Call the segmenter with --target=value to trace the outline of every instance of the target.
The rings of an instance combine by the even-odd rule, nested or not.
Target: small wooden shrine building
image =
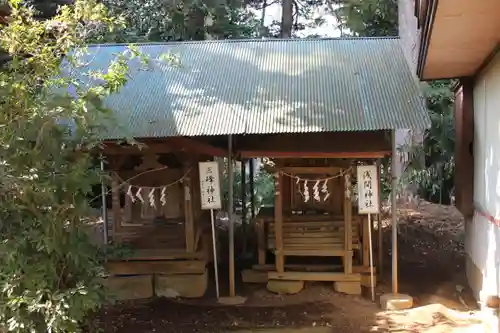
[[[107,280],[110,291],[118,298],[127,299],[160,296],[202,297],[207,290],[209,274],[206,268],[213,258],[211,229],[209,212],[200,209],[199,162],[210,160],[215,156],[228,156],[224,150],[185,138],[169,138],[158,141],[150,140],[141,140],[147,146],[141,150],[132,145],[122,145],[107,141],[102,152],[106,161],[107,170],[111,173],[110,199],[106,208],[107,213],[108,241],[123,246],[125,255],[117,258],[109,258],[107,266],[110,275]]]
[[[264,156],[272,158],[274,165],[265,167],[275,177],[275,203],[272,209],[265,208],[260,210],[254,221],[258,242],[258,263],[250,270],[242,271],[243,282],[266,282],[270,290],[278,292],[296,292],[301,289],[304,281],[335,281],[335,289],[340,292],[356,294],[361,293],[361,285],[370,286],[369,229],[374,227],[368,224],[368,216],[358,214],[356,168],[360,163],[376,164],[384,157],[392,153],[390,131],[374,131],[361,133],[318,133],[268,136],[266,143],[261,145],[252,138],[246,137],[241,144],[247,147],[240,153],[247,158]],[[269,254],[272,254],[274,263],[269,264]],[[378,184],[379,173],[375,173],[373,176]],[[346,142],[352,142],[347,150]],[[301,282],[294,284],[289,281]]]
[[[197,163],[221,156],[237,159],[266,157],[273,159],[276,184],[275,205],[270,211],[262,210],[256,220],[259,232],[259,266],[267,270],[266,277],[271,280],[301,280],[360,281],[358,265],[366,265],[366,217],[358,215],[352,199],[356,163],[376,160],[394,153],[394,131],[400,129],[426,129],[430,123],[419,88],[408,67],[398,38],[349,38],[339,39],[242,40],[138,44],[139,50],[156,60],[164,53],[179,57],[180,67],[159,62],[148,71],[136,70],[120,93],[110,97],[105,103],[115,112],[118,124],[110,127],[106,135],[107,143],[103,151],[113,172],[112,203],[109,213],[110,238],[115,242],[130,244],[136,251],[127,261],[110,262],[110,273],[120,281],[145,280],[150,289],[145,292],[137,291],[136,297],[155,293],[161,295],[202,296],[206,287],[195,294],[178,287],[179,281],[205,280],[210,241],[209,217],[200,208]],[[287,264],[288,258],[342,258],[341,270],[334,271],[327,269],[315,275],[294,271]],[[90,46],[89,63],[92,70],[104,70],[117,53],[126,51],[125,45]],[[124,137],[133,137],[147,146],[144,150],[120,146],[115,141]],[[230,255],[230,294],[234,295],[234,256]],[[123,282],[126,290],[140,290],[130,282]],[[130,61],[131,71],[139,68],[139,59]],[[276,262],[270,267],[266,258],[270,251]],[[229,206],[230,226],[234,222]],[[312,181],[304,187],[304,180]]]

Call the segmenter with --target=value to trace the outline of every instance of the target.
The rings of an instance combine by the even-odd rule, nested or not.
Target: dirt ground
[[[286,328],[283,332],[289,332],[294,328],[307,328],[314,329],[322,327],[321,332],[407,332],[411,333],[486,332],[475,302],[466,286],[464,274],[464,243],[463,218],[453,207],[430,204],[419,200],[418,203],[401,205],[399,211],[399,265],[400,291],[414,297],[415,309],[396,313],[384,312],[367,298],[342,295],[334,292],[331,283],[309,283],[303,291],[297,295],[281,296],[268,293],[263,285],[238,285],[238,294],[247,298],[245,304],[238,306],[219,306],[210,295],[200,300],[176,300],[158,299],[147,302],[127,302],[107,307],[95,317],[94,328],[100,328],[104,333],[189,332],[226,332],[235,331],[256,332],[268,328]],[[386,251],[384,272],[376,291],[377,296],[391,291],[390,250],[390,234],[389,217],[384,222],[384,243]],[[300,330],[305,333],[312,333],[317,331]]]

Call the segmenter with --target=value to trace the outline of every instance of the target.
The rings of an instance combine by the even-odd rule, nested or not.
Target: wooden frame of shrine
[[[259,282],[266,283],[270,291],[280,291],[291,281],[301,281],[303,287],[303,281],[333,281],[336,291],[353,294],[361,294],[362,286],[371,287],[369,251],[369,228],[373,228],[373,219],[369,226],[367,215],[359,215],[355,198],[356,165],[360,163],[376,164],[379,159],[392,154],[392,146],[389,132],[385,131],[375,132],[345,132],[271,135],[256,137],[245,137],[239,141],[239,152],[243,158],[266,157],[272,159],[274,165],[266,167],[267,171],[273,173],[275,178],[275,207],[261,209],[259,213],[254,219],[258,241],[258,263],[249,270],[242,271],[243,282]],[[382,229],[378,228],[377,240],[372,240],[377,246],[377,265],[382,265]]]
[[[102,151],[106,167],[111,176],[111,186],[105,205],[106,242],[124,246],[126,255],[108,259],[106,285],[111,295],[119,299],[149,298],[153,296],[182,297],[202,297],[208,288],[208,275],[207,266],[213,260],[212,241],[209,212],[201,210],[199,176],[199,162],[213,160],[214,156],[227,156],[225,150],[206,143],[201,140],[193,140],[180,137],[152,140],[140,140],[141,146],[119,144],[115,142],[107,142]]]

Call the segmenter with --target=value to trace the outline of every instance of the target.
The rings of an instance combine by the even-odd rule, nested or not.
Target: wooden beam
[[[336,272],[286,272],[282,273],[276,272],[268,272],[268,278],[274,280],[280,280],[319,281],[327,281],[356,282],[361,281],[361,275],[357,273],[352,273],[348,274]]]
[[[228,178],[229,186],[228,193],[228,197],[229,237],[229,296],[233,298],[236,294],[235,279],[235,252],[234,217],[234,190],[233,186],[234,182],[233,157],[233,139],[232,135],[228,135],[228,153],[227,157],[228,161]]]
[[[184,188],[184,206],[185,228],[185,235],[186,251],[190,253],[195,252],[195,231],[193,215],[192,199],[191,196],[192,196],[191,179],[188,174],[183,180]],[[187,171],[190,166],[186,166],[183,168]]]
[[[380,158],[391,155],[391,150],[376,151],[370,152],[313,152],[309,151],[299,152],[268,151],[267,151],[243,150],[239,152],[242,158],[255,158],[262,157],[285,158],[351,158],[355,159],[370,158]]]
[[[257,236],[258,258],[258,263],[263,266],[266,262],[266,254],[267,250],[266,245],[265,224],[264,220],[259,219],[256,223],[257,232]]]
[[[352,259],[353,261],[352,252],[352,217],[351,184],[350,175],[348,172],[344,177],[345,186],[344,205],[344,216],[345,226],[344,230],[345,234],[345,240],[344,271],[347,275],[348,274],[352,273]]]
[[[164,260],[185,259],[189,259],[193,260],[197,259],[201,260],[205,259],[205,253],[202,251],[187,253],[185,248],[180,248],[178,249],[150,249],[134,250],[133,253],[125,258],[121,258],[119,259],[136,260]]]
[[[275,221],[274,225],[275,231],[275,252],[276,268],[277,272],[282,273],[284,272],[284,263],[283,240],[283,197],[281,191],[283,176],[281,173],[275,173]]]
[[[113,261],[106,264],[107,271],[113,275],[124,275],[147,274],[203,274],[206,268],[206,262],[201,260],[194,260],[188,261],[184,260],[180,261],[154,261],[151,260],[147,261]]]
[[[333,175],[338,173],[343,169],[339,167],[281,167],[277,167],[265,166],[264,169],[270,173],[274,173],[279,171],[290,174],[329,174]]]
[[[113,237],[117,234],[120,228],[121,222],[121,218],[120,195],[120,185],[119,180],[117,175],[113,173],[111,176],[111,181],[112,203],[112,223]]]
[[[102,145],[102,152],[106,155],[142,154],[147,153],[160,154],[174,152],[186,152],[192,154],[212,156],[223,157],[227,157],[227,151],[221,148],[216,147],[208,143],[193,139],[182,137],[170,137],[162,140],[146,140],[140,141],[138,140],[136,145],[123,144],[123,145],[113,141],[107,141]]]
[[[362,253],[362,262],[363,266],[370,266],[370,262],[369,253],[370,249],[369,244],[369,232],[368,227],[369,229],[368,219],[363,216],[362,223]]]
[[[247,187],[246,178],[247,180],[246,173],[246,166],[247,160],[243,159],[241,162],[241,193],[242,215],[241,219],[242,223],[242,230],[243,238],[242,243],[243,241],[242,247],[243,257],[246,257],[247,253],[247,240],[248,234],[247,229],[248,231],[247,222],[247,206],[246,191]]]
[[[254,174],[255,168],[254,159],[249,159],[249,182],[250,198],[251,218],[255,218],[255,202],[254,183]]]
[[[184,148],[183,150],[204,155],[219,157],[226,157],[228,154],[227,150],[214,146],[206,142],[201,141],[194,139],[183,137],[173,137],[169,139],[176,145],[178,145]]]

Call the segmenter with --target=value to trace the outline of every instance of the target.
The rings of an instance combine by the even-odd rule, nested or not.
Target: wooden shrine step
[[[339,271],[343,270],[342,265],[322,265],[314,264],[310,265],[306,264],[285,264],[285,270],[290,271],[295,271],[318,272]],[[276,269],[276,265],[272,264],[257,264],[252,266],[252,270],[264,272],[273,271]],[[354,272],[354,266],[353,269]]]
[[[141,249],[139,250],[133,250],[133,253],[125,258],[120,258],[126,260],[165,260],[186,259],[190,259],[194,260],[199,258],[200,260],[205,258],[205,253],[202,251],[192,252],[188,252],[184,249]]]
[[[110,275],[126,275],[149,274],[161,274],[165,275],[174,274],[203,274],[206,267],[206,262],[201,260],[183,260],[169,261],[159,260],[157,261],[153,260],[148,260],[144,261],[111,261],[107,263],[106,268]]]
[[[312,256],[335,257],[343,257],[347,251],[343,249],[330,248],[326,249],[303,248],[283,248],[283,255],[288,256]]]
[[[339,281],[344,282],[357,282],[361,281],[361,275],[358,273],[354,273],[348,274],[340,272],[287,272],[279,273],[275,271],[269,271],[268,274],[268,279],[273,280],[315,281],[331,281],[335,282]]]

